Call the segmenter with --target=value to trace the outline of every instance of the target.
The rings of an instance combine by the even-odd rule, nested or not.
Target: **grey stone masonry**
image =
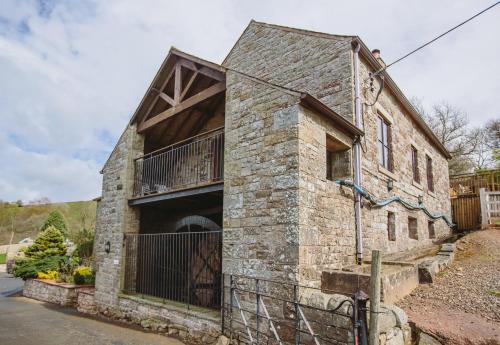
[[[278,90],[228,71],[226,77],[227,83],[226,100],[223,223],[224,230],[223,241],[223,272],[269,278],[279,278],[296,279],[298,258],[298,158],[298,116],[299,110],[297,97]]]
[[[128,207],[128,199],[132,194],[134,171],[133,159],[143,154],[143,138],[137,134],[136,126],[128,126],[122,135],[103,169],[103,179],[102,198],[97,208],[96,231],[94,249],[94,253],[96,265],[96,284],[95,299],[97,304],[103,306],[115,305],[117,301],[117,296],[121,289],[122,263],[122,247],[124,233],[139,231],[139,210]],[[110,244],[110,252],[106,253],[105,247],[108,240]]]
[[[352,62],[351,53],[351,37],[330,35],[316,36],[303,33],[299,30],[280,27],[252,21],[246,29],[225,60],[222,65],[282,86],[309,93],[352,122],[353,116]]]

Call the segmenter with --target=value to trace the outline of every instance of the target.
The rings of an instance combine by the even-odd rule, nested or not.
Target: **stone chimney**
[[[378,49],[374,49],[373,51],[372,49],[372,54],[375,59],[383,66],[385,67],[386,65],[382,58],[381,58],[380,54],[380,50]]]

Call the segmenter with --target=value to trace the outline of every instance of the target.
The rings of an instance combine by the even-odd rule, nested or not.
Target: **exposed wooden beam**
[[[181,66],[180,62],[175,65],[175,74],[174,93],[174,98],[175,104],[179,104],[180,102],[180,98],[182,86],[182,81]]]
[[[158,96],[164,100],[168,103],[173,106],[176,105],[175,101],[169,96],[167,94],[156,89],[153,90],[157,92],[158,92]]]
[[[193,71],[198,71],[198,68],[197,68],[195,63],[189,60],[187,60],[182,58],[178,60],[180,61],[179,62],[182,66],[192,70]]]
[[[185,67],[206,76],[221,82],[225,77],[223,73],[219,71],[203,66],[201,68],[197,68],[195,64],[191,61],[183,59],[180,59],[179,63],[184,67]]]
[[[198,70],[199,73],[209,77],[218,81],[219,81],[225,80],[225,77],[223,73],[210,69],[206,67],[203,67],[199,69]]]
[[[148,108],[145,114],[142,118],[139,125],[143,124],[147,119],[150,113],[154,107],[159,97],[159,94],[157,93]],[[166,78],[164,82],[162,84],[159,90],[161,92],[164,90],[172,76],[175,71],[175,66],[169,73]]]
[[[180,103],[147,120],[139,125],[138,132],[143,132],[159,123],[164,121],[169,118],[196,105],[201,102],[214,96],[224,91],[225,91],[225,82],[219,82]]]
[[[198,72],[194,72],[190,79],[186,85],[180,96],[180,101],[182,101],[186,95],[194,81],[198,75]]]

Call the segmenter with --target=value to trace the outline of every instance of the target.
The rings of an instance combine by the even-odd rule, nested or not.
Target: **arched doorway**
[[[185,263],[185,275],[184,279],[188,294],[188,303],[206,307],[211,307],[220,306],[221,280],[221,227],[213,221],[203,216],[194,215],[183,218],[174,225],[175,232],[183,239],[180,250],[177,255],[177,259]]]

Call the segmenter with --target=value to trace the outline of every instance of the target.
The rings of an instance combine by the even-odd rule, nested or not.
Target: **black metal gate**
[[[160,298],[164,301],[168,300],[180,302],[190,305],[219,309],[221,304],[221,251],[222,231],[183,232],[151,234],[126,234],[125,239],[125,247],[126,255],[125,262],[124,291],[128,293],[144,295]]]

